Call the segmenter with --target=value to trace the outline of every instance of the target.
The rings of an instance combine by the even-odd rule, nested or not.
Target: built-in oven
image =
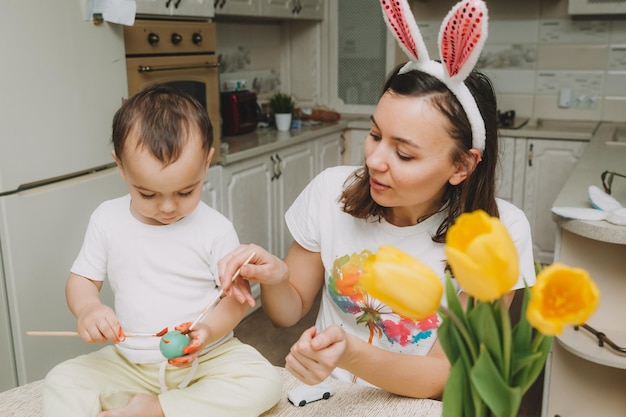
[[[182,20],[162,20],[136,19],[134,26],[124,26],[124,36],[126,51],[126,63],[129,95],[133,95],[147,87],[156,84],[164,84],[187,92],[199,101],[207,110],[213,126],[215,154],[213,160],[214,164],[220,160],[220,144],[221,130],[219,100],[218,61],[217,62],[215,23],[204,21]]]

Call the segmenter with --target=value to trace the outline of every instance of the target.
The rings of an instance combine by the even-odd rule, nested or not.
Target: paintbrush
[[[190,325],[189,330],[190,331],[202,320],[205,318],[208,313],[219,301],[222,297],[224,293],[223,288],[220,288],[219,292],[213,300],[206,306],[205,306],[200,314],[192,324]],[[232,283],[239,276],[242,266],[248,264],[254,256],[256,252],[252,252],[248,257],[232,276],[231,281]]]
[[[72,331],[27,331],[26,334],[30,336],[80,336],[78,332]],[[125,332],[122,334],[126,337],[160,337],[168,332],[168,328],[166,327],[157,333],[137,332]]]

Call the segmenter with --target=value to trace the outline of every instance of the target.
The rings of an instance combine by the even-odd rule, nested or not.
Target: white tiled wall
[[[567,0],[526,0],[522,2],[510,0],[486,0],[489,11],[489,35],[479,62],[479,67],[491,77],[498,95],[501,110],[515,109],[519,115],[549,118],[626,121],[626,17],[572,19],[567,13]],[[412,8],[426,42],[431,57],[438,57],[436,41],[441,20],[456,0],[421,0],[412,2]]]

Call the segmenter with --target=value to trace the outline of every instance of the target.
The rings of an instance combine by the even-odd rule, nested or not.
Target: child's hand
[[[77,316],[77,329],[79,334],[86,343],[104,343],[108,341],[112,343],[118,343],[124,341],[125,337],[119,321],[114,312],[110,307],[100,303],[93,303],[82,308]]]
[[[209,339],[209,330],[207,326],[201,322],[197,323],[193,330],[188,330],[192,322],[186,322],[175,327],[175,329],[188,336],[191,340],[189,345],[183,349],[184,356],[168,360],[169,364],[177,366],[184,366],[192,363],[204,349]]]

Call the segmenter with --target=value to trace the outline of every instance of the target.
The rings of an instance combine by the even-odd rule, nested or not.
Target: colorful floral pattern
[[[438,318],[436,314],[431,315],[420,321],[415,321],[401,317],[385,304],[370,296],[360,287],[356,285],[363,271],[363,263],[371,254],[369,250],[364,251],[350,255],[345,255],[336,259],[333,265],[329,279],[328,287],[331,297],[335,303],[342,311],[355,317],[356,322],[369,328],[370,335],[368,341],[371,345],[375,336],[382,340],[383,335],[391,345],[398,344],[402,346],[417,345],[419,341],[430,338],[438,326]]]

